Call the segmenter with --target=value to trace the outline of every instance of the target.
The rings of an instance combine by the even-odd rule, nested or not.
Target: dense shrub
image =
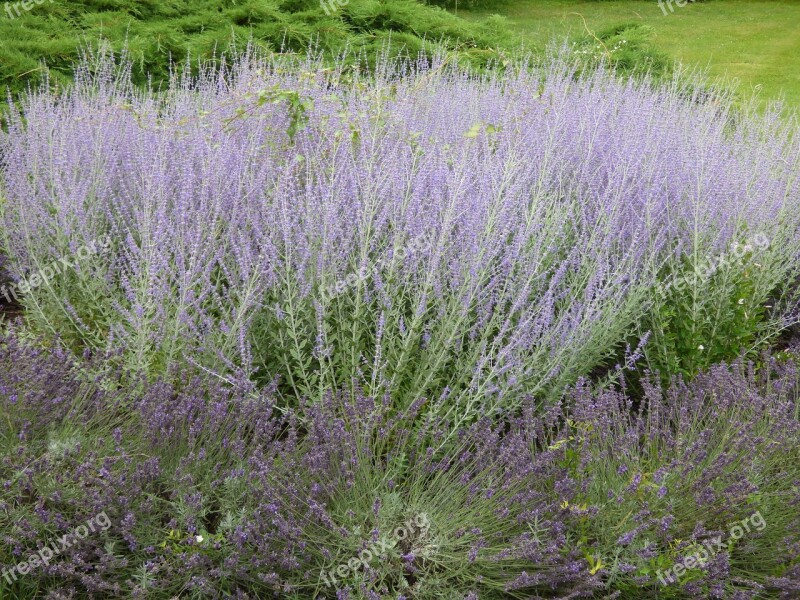
[[[213,597],[222,593],[245,597],[265,597],[278,592],[295,598],[336,597],[337,589],[350,588],[354,598],[401,592],[415,598],[461,597],[470,591],[589,590],[596,585],[581,554],[569,547],[566,525],[572,518],[561,510],[555,497],[530,485],[535,481],[557,486],[562,471],[549,452],[530,456],[525,435],[507,433],[487,422],[453,433],[442,423],[411,429],[419,406],[400,418],[389,418],[388,403],[364,397],[329,396],[324,403],[283,416],[275,412],[269,397],[230,391],[195,379],[184,393],[160,382],[137,393],[114,386],[114,378],[93,382],[72,373],[68,359],[58,351],[55,356],[7,337],[3,340],[2,365],[25,364],[18,370],[4,369],[0,389],[4,412],[0,502],[3,509],[0,554],[5,568],[22,561],[45,544],[103,512],[112,526],[76,542],[48,564],[1,588],[26,598],[38,589],[110,597],[171,597],[184,589],[194,597]],[[342,582],[330,571],[360,554],[366,562]],[[409,533],[393,544],[399,526]]]
[[[186,59],[194,69],[199,62],[236,49],[243,50],[249,42],[266,51],[304,53],[312,44],[331,58],[341,54],[346,47],[371,57],[390,42],[395,52],[435,51],[447,49],[471,64],[485,64],[503,48],[510,49],[517,45],[515,37],[499,16],[484,23],[470,22],[414,0],[181,0],[170,2],[145,1],[60,0],[56,2],[36,2],[29,11],[5,2],[0,9],[0,98],[4,102],[7,88],[15,94],[46,80],[61,87],[71,81],[74,65],[80,58],[82,45],[105,41],[117,51],[126,49],[135,65],[131,75],[138,84],[167,84],[170,68],[184,69]]]
[[[7,334],[0,345],[1,459],[0,468],[0,561],[7,570],[68,533],[70,546],[30,572],[0,584],[4,597],[99,598],[245,597],[406,598],[620,597],[721,598],[792,597],[800,585],[800,459],[800,429],[796,365],[769,361],[771,377],[756,377],[742,364],[718,366],[689,385],[678,383],[663,393],[653,384],[641,411],[630,413],[631,401],[614,392],[593,393],[582,383],[569,396],[571,408],[553,407],[542,413],[530,402],[520,416],[499,416],[456,431],[448,422],[417,420],[423,401],[396,416],[388,399],[335,394],[286,414],[276,411],[270,394],[193,379],[181,391],[165,383],[120,389],[118,373],[93,380],[64,353],[26,344]],[[683,581],[663,588],[658,575],[756,511],[766,524],[722,545],[703,568],[692,569]],[[78,540],[72,531],[102,513],[109,525]],[[343,573],[336,569],[358,557]]]
[[[595,68],[599,62],[614,68],[619,73],[626,76],[637,76],[648,75],[662,80],[669,79],[674,66],[668,55],[654,48],[651,42],[654,35],[652,29],[648,26],[636,23],[623,23],[594,33],[582,35],[573,45],[575,56],[589,69]]]
[[[567,401],[571,406],[571,435],[561,440],[564,463],[576,481],[587,483],[570,505],[592,507],[595,511],[581,532],[583,543],[595,566],[602,563],[607,587],[625,598],[641,598],[644,585],[655,598],[731,598],[792,597],[800,587],[800,483],[799,456],[800,412],[797,365],[766,356],[763,369],[757,372],[752,364],[716,365],[687,384],[677,379],[666,391],[654,382],[646,382],[646,397],[638,408],[620,392],[608,391],[597,394],[580,385]],[[715,548],[676,582],[667,571],[707,547]],[[733,529],[744,521],[749,525],[744,532]]]
[[[725,105],[687,103],[680,86],[659,89],[595,72],[579,77],[562,61],[538,69],[524,64],[506,76],[472,77],[445,64],[386,63],[374,78],[363,78],[309,59],[293,66],[248,57],[222,73],[208,72],[196,85],[184,78],[164,98],[132,92],[125,68],[116,70],[107,59],[83,67],[76,88],[60,99],[45,92],[27,99],[5,135],[3,230],[10,272],[19,282],[30,328],[57,337],[77,352],[120,350],[124,366],[156,377],[188,361],[224,377],[241,372],[266,385],[277,379],[279,397],[288,405],[363,381],[368,396],[390,395],[403,410],[421,396],[433,399],[428,409],[469,419],[517,404],[524,394],[555,398],[580,376],[601,373],[629,343],[628,365],[643,341],[646,360],[664,371],[694,373],[711,362],[684,356],[687,346],[720,361],[750,350],[796,320],[800,142],[776,117],[728,119]]]

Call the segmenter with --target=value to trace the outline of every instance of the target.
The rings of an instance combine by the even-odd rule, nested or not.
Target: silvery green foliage
[[[108,234],[112,246],[46,287],[40,286],[24,299],[32,327],[58,336],[77,349],[121,349],[125,365],[157,375],[187,360],[223,377],[240,371],[261,382],[276,380],[288,404],[362,381],[369,394],[389,392],[400,407],[422,396],[433,399],[431,410],[465,419],[517,404],[524,393],[553,397],[577,378],[603,366],[636,331],[635,323],[650,307],[657,274],[670,261],[718,255],[746,231],[768,236],[774,255],[759,292],[762,296],[794,273],[797,253],[798,143],[777,119],[743,117],[732,127],[725,105],[687,103],[683,91],[620,81],[600,70],[580,78],[560,59],[541,69],[522,64],[502,75],[471,77],[442,63],[385,63],[374,76],[363,78],[342,67],[328,71],[312,59],[290,64],[248,56],[229,68],[205,72],[197,81],[179,80],[164,94],[137,94],[127,82],[127,73],[108,61],[82,66],[75,88],[61,97],[34,93],[11,120],[4,144],[5,203],[3,214],[11,271],[17,278]],[[784,324],[793,314],[794,303],[786,301],[773,319]]]

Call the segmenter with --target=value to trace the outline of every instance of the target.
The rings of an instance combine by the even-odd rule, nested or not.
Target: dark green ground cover
[[[175,0],[171,1],[93,0],[45,0],[26,11],[19,5],[19,17],[13,2],[0,6],[0,88],[8,88],[15,94],[41,82],[48,74],[52,85],[63,85],[71,79],[72,67],[85,48],[106,40],[116,52],[126,47],[135,65],[133,76],[137,83],[146,83],[148,75],[156,85],[167,78],[171,61],[184,62],[188,56],[195,62],[250,43],[266,51],[304,52],[312,45],[333,55],[349,50],[371,57],[388,44],[398,52],[450,50],[460,59],[471,64],[485,64],[498,56],[497,49],[515,47],[515,39],[501,17],[489,17],[477,22],[469,22],[442,9],[424,5],[414,0],[337,0],[325,7],[317,0]]]

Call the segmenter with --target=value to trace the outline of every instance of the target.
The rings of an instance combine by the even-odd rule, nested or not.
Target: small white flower
[[[704,345],[700,344],[698,347],[698,350],[704,350]]]
[[[743,298],[740,298],[738,301],[738,303],[739,305],[743,305],[745,301]]]
[[[202,543],[204,540],[203,536],[199,535],[197,535],[196,538],[197,543]]]

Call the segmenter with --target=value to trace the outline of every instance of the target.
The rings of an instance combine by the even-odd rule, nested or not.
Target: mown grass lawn
[[[655,0],[576,1],[572,0],[517,0],[501,4],[493,10],[508,17],[515,29],[533,43],[542,44],[566,35],[584,34],[586,30],[597,31],[626,22],[643,24],[652,28],[652,42],[655,47],[688,65],[707,68],[710,76],[738,80],[741,92],[746,96],[760,90],[763,102],[783,96],[792,107],[800,107],[800,0],[711,0],[679,7],[673,3],[674,11],[665,15]],[[458,10],[459,15],[469,18],[484,18],[487,12]]]

